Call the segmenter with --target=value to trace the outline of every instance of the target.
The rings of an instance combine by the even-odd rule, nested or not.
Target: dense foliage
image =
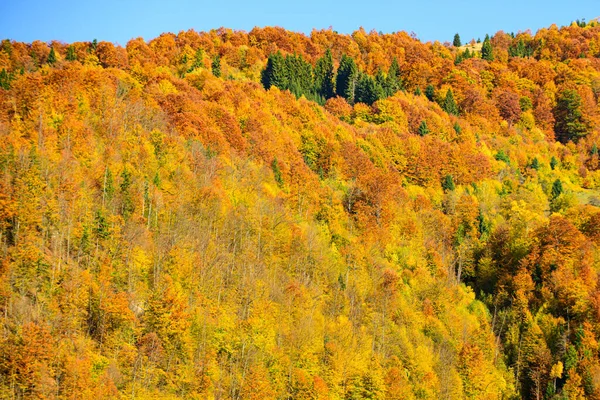
[[[405,33],[313,31],[310,36],[273,28],[165,34],[148,42],[136,38],[123,47],[100,41],[71,43],[0,43],[0,398],[435,399],[477,398],[600,399],[600,233],[599,110],[600,82],[600,24],[583,22],[513,35],[499,32],[479,45],[423,43]]]

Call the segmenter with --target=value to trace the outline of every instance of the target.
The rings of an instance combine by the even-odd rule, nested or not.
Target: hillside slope
[[[147,43],[137,38],[123,48],[104,42],[61,44],[2,42],[0,53],[0,303],[3,329],[0,338],[0,394],[8,398],[141,398],[292,399],[435,398],[600,398],[598,251],[598,141],[600,80],[600,26],[594,22],[512,36],[500,32],[490,39],[493,56],[462,56],[459,48],[417,41],[404,33],[381,35],[360,30],[349,36],[316,30],[309,37],[275,28],[255,29],[248,33],[226,30],[165,34]],[[274,83],[265,91],[265,68],[277,50],[318,67],[330,53],[336,72],[344,55],[354,61],[366,87],[384,86],[396,59],[400,86],[389,92],[380,91],[369,106],[353,98],[309,92],[319,69],[311,70],[309,85],[282,90]]]

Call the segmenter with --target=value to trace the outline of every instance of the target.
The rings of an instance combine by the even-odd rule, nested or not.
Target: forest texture
[[[511,35],[500,31],[478,43],[424,43],[405,33],[314,31],[308,36],[276,28],[256,28],[247,33],[225,29],[164,35],[152,40],[133,39],[122,47],[106,42],[53,43],[1,41],[0,52],[0,398],[313,399],[600,399],[600,210],[599,133],[600,113],[600,24],[581,22]]]

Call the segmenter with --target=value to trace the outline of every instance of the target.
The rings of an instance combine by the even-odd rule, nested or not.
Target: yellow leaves
[[[158,87],[160,91],[163,95],[173,94],[178,92],[174,85],[169,81],[169,80],[163,79],[159,81],[158,86]]]
[[[563,363],[559,360],[557,363],[552,366],[550,373],[550,378],[553,379],[558,379],[562,378],[563,370]]]

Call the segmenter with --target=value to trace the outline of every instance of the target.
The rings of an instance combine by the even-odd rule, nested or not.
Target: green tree
[[[49,53],[47,61],[48,64],[53,65],[56,63],[57,59],[56,54],[53,47],[51,47],[50,53]]]
[[[288,55],[285,59],[285,66],[288,79],[287,88],[298,98],[303,95],[308,98],[313,98],[313,70],[311,64],[306,61],[299,55]]]
[[[76,61],[77,59],[76,53],[75,52],[75,48],[71,45],[72,46],[68,46],[67,50],[66,59],[68,61]]]
[[[418,87],[416,88],[414,94],[417,96],[421,96],[422,94],[420,87],[416,86]]]
[[[337,73],[336,84],[336,93],[337,95],[345,98],[349,104],[353,104],[355,99],[355,94],[358,77],[358,69],[354,60],[354,59],[344,54],[342,57]]]
[[[539,161],[536,156],[532,161],[530,165],[531,168],[537,170],[538,170],[540,166]]]
[[[452,175],[448,174],[449,175],[446,175],[442,183],[442,187],[444,191],[454,191],[455,189],[455,183],[454,183]]]
[[[7,90],[9,90],[11,86],[12,77],[10,73],[9,73],[3,68],[0,72],[0,88]]]
[[[490,40],[489,35],[486,35],[485,39],[483,43],[481,51],[482,59],[489,61],[494,61],[493,50]]]
[[[396,57],[394,57],[388,71],[387,77],[385,85],[385,92],[386,96],[391,96],[395,93],[403,88],[403,84],[400,72],[400,68]]]
[[[551,196],[552,200],[554,200],[560,196],[564,191],[562,183],[560,179],[556,179],[553,184],[552,187],[551,192]]]
[[[550,163],[550,166],[552,170],[555,170],[557,167],[559,163],[556,157],[552,156]]]
[[[453,93],[451,89],[447,89],[446,96],[443,105],[443,109],[449,114],[456,115],[456,117],[459,113],[458,107],[454,98]]]
[[[221,56],[217,55],[213,58],[211,68],[212,68],[212,72],[215,77],[220,77],[221,75],[221,64],[220,57]]]
[[[376,101],[384,97],[384,93],[383,89],[379,83],[372,77],[366,74],[361,73],[356,86],[355,101],[363,103],[370,105]]]
[[[284,90],[288,87],[288,81],[287,70],[285,60],[281,53],[277,52],[269,56],[265,70],[263,70],[261,80],[264,87],[268,90],[272,85]]]
[[[323,56],[316,61],[314,76],[315,82],[315,89],[316,93],[326,99],[328,99],[334,96],[334,70],[332,54],[329,48]]]
[[[433,85],[429,84],[426,88],[425,91],[425,95],[430,101],[434,101],[435,95],[435,89]]]
[[[430,133],[427,124],[425,120],[423,120],[419,126],[418,131],[418,132],[420,136],[424,136]]]
[[[462,45],[462,43],[460,37],[458,33],[457,32],[454,36],[453,42],[453,46],[457,47],[461,47]]]
[[[573,89],[565,89],[559,93],[556,106],[554,111],[555,123],[554,129],[557,137],[561,142],[565,143],[569,141],[576,141],[588,133],[589,127],[584,118],[581,108],[582,103],[580,95]]]

